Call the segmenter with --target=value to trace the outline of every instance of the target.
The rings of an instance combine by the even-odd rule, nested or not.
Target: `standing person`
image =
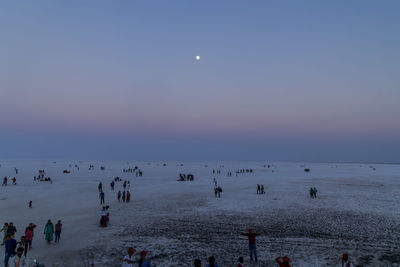
[[[286,257],[278,257],[274,260],[279,264],[280,267],[291,267],[290,264],[290,260],[289,258],[285,256]]]
[[[317,198],[317,190],[315,186],[313,189],[313,192],[314,198]]]
[[[346,253],[344,253],[342,257],[342,267],[353,267],[353,265],[351,261],[349,259],[349,255]]]
[[[126,193],[127,192],[123,191],[122,198],[123,202],[125,202]]]
[[[139,267],[151,267],[151,265],[150,261],[146,259],[147,251],[142,250],[140,254]]]
[[[7,236],[8,223],[4,223],[4,225],[2,229],[0,231],[1,233],[3,230],[4,234],[3,240],[1,245],[5,245],[4,244],[6,240]]]
[[[100,182],[98,186],[98,189],[100,193],[102,190],[102,183]]]
[[[218,192],[218,187],[216,187],[218,186],[214,187],[214,190],[215,198],[217,198]]]
[[[62,231],[62,225],[61,220],[58,220],[57,224],[55,226],[55,243],[59,243],[60,239],[61,229]]]
[[[26,240],[26,236],[21,236],[21,238],[20,242],[17,243],[19,249],[19,247],[22,247],[24,250],[24,256],[26,257],[28,246],[28,242]]]
[[[100,205],[103,205],[104,203],[104,197],[105,195],[103,191],[101,191],[99,195],[100,199]]]
[[[8,265],[9,259],[15,255],[15,250],[17,245],[17,241],[10,235],[7,235],[5,243],[5,256],[4,263],[5,267],[9,266]]]
[[[32,208],[32,200],[30,200],[29,203],[29,208]]]
[[[50,221],[52,220],[48,220],[48,221],[44,229],[45,240],[46,240],[49,245],[50,245],[52,240],[53,240],[54,230],[54,226],[52,222]]]
[[[243,257],[239,257],[238,262],[238,263],[237,267],[244,267],[243,262],[244,264],[244,260]]]
[[[118,202],[120,202],[121,196],[121,191],[119,191],[117,196],[118,200]]]
[[[262,235],[261,233],[253,233],[252,229],[248,229],[248,233],[243,233],[239,232],[237,233],[243,236],[247,236],[249,241],[249,248],[250,256],[250,260],[253,261],[253,253],[254,255],[254,259],[256,263],[258,262],[256,250],[256,237]]]
[[[16,254],[11,260],[11,262],[10,267],[28,267],[28,263],[26,259],[26,254],[25,256],[23,255],[24,251],[24,249],[23,247],[19,247]]]
[[[257,194],[260,194],[260,186],[261,185],[257,184]]]
[[[313,198],[314,198],[314,192],[312,187],[311,186],[309,193],[310,191],[310,197]]]
[[[107,222],[106,224],[107,217],[106,219],[107,216],[107,213],[106,208],[104,205],[101,211],[101,215],[100,224],[102,227],[106,227],[107,225],[106,226]]]
[[[130,197],[131,195],[129,191],[127,191],[126,196],[126,202],[130,202]]]
[[[130,247],[128,249],[128,253],[125,257],[124,255],[122,266],[123,267],[133,267],[134,261],[135,263],[133,256],[132,258],[133,254],[137,251],[134,248]]]
[[[264,187],[263,183],[262,185],[261,183],[261,194],[265,194]]]
[[[10,234],[8,235],[13,236],[17,231],[16,227],[13,225],[13,222],[10,222],[8,227],[7,230],[7,234]]]
[[[194,267],[202,267],[201,264],[201,263],[200,259],[195,259],[194,262]]]
[[[219,265],[214,262],[216,261],[214,256],[210,256],[208,260],[209,260],[209,265],[208,263],[207,267],[219,267],[217,266]]]
[[[7,186],[7,177],[4,177],[2,186]]]
[[[25,232],[26,239],[27,245],[27,250],[30,249],[31,249],[32,245],[33,231],[34,230],[30,227],[28,227]],[[27,252],[28,251],[25,251],[25,257]]]
[[[219,185],[218,187],[218,198],[222,197],[221,196],[222,189]]]

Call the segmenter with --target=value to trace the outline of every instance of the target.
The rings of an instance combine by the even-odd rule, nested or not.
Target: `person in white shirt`
[[[24,255],[23,256],[24,249],[23,247],[19,247],[17,250],[17,254],[12,258],[11,257],[11,262],[9,266],[12,267],[28,267],[27,261]]]
[[[128,255],[125,256],[123,260],[122,267],[133,267],[134,265],[133,266],[134,261],[133,254],[137,251],[133,248],[131,247],[129,248],[128,249]]]

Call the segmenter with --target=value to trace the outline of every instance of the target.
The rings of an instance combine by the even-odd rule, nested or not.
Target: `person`
[[[314,198],[314,194],[312,186],[310,189],[310,197],[313,198]]]
[[[103,227],[106,227],[106,220],[107,214],[105,206],[103,206],[101,213],[100,225]]]
[[[257,194],[260,194],[260,186],[261,185],[257,184]]]
[[[6,240],[7,236],[8,223],[4,223],[4,225],[2,229],[0,231],[1,233],[3,230],[4,234],[3,240],[1,245],[5,245],[4,244]]]
[[[119,191],[117,196],[118,200],[118,202],[120,202],[121,196],[121,191]]]
[[[31,230],[32,234],[31,232],[31,236],[30,240],[28,237],[27,239],[29,242],[29,248],[32,249],[32,243],[34,235],[34,228],[36,228],[36,225],[32,223],[31,222],[25,230],[25,236],[29,237],[28,236],[28,233],[27,235],[28,230]]]
[[[221,196],[222,189],[219,185],[218,187],[218,198],[222,197]]]
[[[151,267],[151,265],[150,261],[146,259],[147,251],[143,251],[145,250],[141,251],[140,256],[139,265],[137,266],[142,267]]]
[[[201,267],[201,263],[200,259],[195,259],[194,262],[194,267]]]
[[[219,265],[214,262],[216,261],[214,256],[210,256],[208,260],[209,260],[209,265],[208,263],[207,267],[219,267],[217,266]]]
[[[256,250],[256,237],[262,235],[261,233],[253,233],[252,229],[248,229],[248,233],[244,233],[238,232],[239,234],[243,236],[247,236],[249,241],[249,248],[250,256],[250,260],[253,261],[253,253],[254,255],[254,259],[256,263],[258,262]]]
[[[103,191],[101,191],[99,195],[100,199],[100,205],[103,205],[104,203],[104,197],[105,195]]]
[[[113,180],[110,184],[111,188],[111,190],[114,190],[114,186],[115,184]]]
[[[17,243],[18,247],[22,247],[24,250],[24,256],[26,257],[28,246],[28,244],[26,240],[26,236],[21,236],[21,238],[20,242]]]
[[[32,200],[30,200],[29,203],[29,208],[32,208]]]
[[[127,191],[126,196],[126,202],[130,202],[130,195],[131,195],[129,191]]]
[[[17,250],[17,251],[16,255],[12,258],[10,267],[28,267],[28,263],[26,259],[26,256],[23,255],[24,251],[24,249],[23,247],[19,247]]]
[[[17,231],[16,227],[13,225],[13,221],[12,223],[11,221],[7,229],[7,234],[10,234],[8,235],[13,236]]]
[[[4,265],[8,267],[9,259],[15,255],[15,250],[17,245],[17,241],[10,235],[8,234],[6,238],[5,245],[5,254]]]
[[[264,187],[263,183],[262,185],[261,183],[261,194],[265,194]]]
[[[128,253],[125,257],[124,255],[122,266],[120,267],[133,267],[134,260],[133,255],[136,251],[134,248],[130,247],[128,249]]]
[[[33,229],[30,227],[28,227],[25,232],[27,247],[25,248],[27,248],[25,252],[25,256],[26,256],[27,250],[30,249],[31,249],[32,243],[33,233]]]
[[[218,189],[217,185],[214,189],[215,198],[217,198],[218,193]]]
[[[280,267],[291,267],[290,264],[290,260],[289,258],[285,256],[286,257],[278,257],[274,260],[279,264]]]
[[[14,186],[15,185],[18,184],[16,182],[16,178],[14,176],[12,180]]]
[[[4,177],[2,186],[7,186],[7,177]]]
[[[342,267],[353,267],[353,265],[351,261],[349,259],[349,255],[346,253],[344,253],[342,257]]]
[[[244,264],[244,260],[243,257],[239,257],[238,262],[239,262],[237,266],[238,267],[244,267],[243,262]]]
[[[61,220],[58,220],[57,224],[55,226],[55,243],[59,243],[60,239],[61,229],[62,231],[62,225]]]
[[[313,192],[314,198],[317,198],[317,190],[315,186],[313,189]]]
[[[125,202],[126,193],[127,192],[123,191],[122,198],[123,202]]]
[[[102,192],[102,183],[100,182],[98,186],[99,192]]]
[[[52,220],[48,220],[48,221],[44,229],[45,240],[46,240],[48,244],[51,244],[52,239],[53,241],[54,230],[54,226],[52,222],[50,221]]]

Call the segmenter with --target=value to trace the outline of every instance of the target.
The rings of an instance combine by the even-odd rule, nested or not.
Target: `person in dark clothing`
[[[7,235],[7,237],[5,243],[5,254],[4,265],[7,266],[8,266],[9,259],[15,255],[15,250],[17,246],[17,241],[10,236],[12,235]]]
[[[99,193],[100,192],[102,192],[102,183],[100,182],[98,186]]]
[[[17,232],[16,228],[13,224],[13,222],[10,222],[10,223],[7,229],[7,235],[8,233],[11,237],[12,236]]]
[[[201,263],[200,259],[195,259],[194,262],[194,267],[201,267]]]
[[[151,267],[151,265],[150,260],[148,260],[146,259],[147,251],[141,251],[140,255],[139,266],[140,267]]]
[[[103,191],[101,191],[100,194],[100,205],[104,204],[104,197],[105,195]]]
[[[261,194],[265,194],[264,187],[263,183],[262,185],[261,183]]]
[[[256,263],[258,262],[256,250],[256,237],[262,235],[261,233],[253,233],[252,229],[248,229],[248,233],[243,233],[239,232],[237,233],[243,236],[247,236],[249,241],[249,248],[250,256],[250,260],[253,261],[253,256],[254,254],[254,259]]]
[[[29,245],[26,239],[26,236],[21,236],[21,241],[17,243],[18,247],[22,247],[24,250],[24,255],[26,258],[28,247],[29,249]]]
[[[29,203],[29,208],[32,208],[32,200],[30,200]]]
[[[118,202],[120,202],[121,196],[121,191],[119,191],[117,196],[118,200]]]
[[[210,256],[209,259],[209,265],[208,263],[207,267],[219,267],[217,266],[219,265],[214,262],[216,261],[214,256]]]
[[[310,188],[310,192],[309,190],[310,196],[312,198],[314,198],[314,195],[313,188]]]
[[[257,184],[257,194],[260,194],[260,186],[261,185]]]
[[[122,198],[123,202],[125,202],[126,193],[127,192],[123,191]]]
[[[313,192],[314,198],[317,198],[317,190],[315,186],[313,189]]]
[[[57,224],[55,226],[55,243],[59,243],[60,239],[61,232],[62,228],[62,225],[61,220],[58,220]]]

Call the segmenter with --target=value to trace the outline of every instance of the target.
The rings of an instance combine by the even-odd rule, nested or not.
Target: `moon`
[[[198,54],[196,57],[197,62],[198,61],[200,60],[200,56]]]

